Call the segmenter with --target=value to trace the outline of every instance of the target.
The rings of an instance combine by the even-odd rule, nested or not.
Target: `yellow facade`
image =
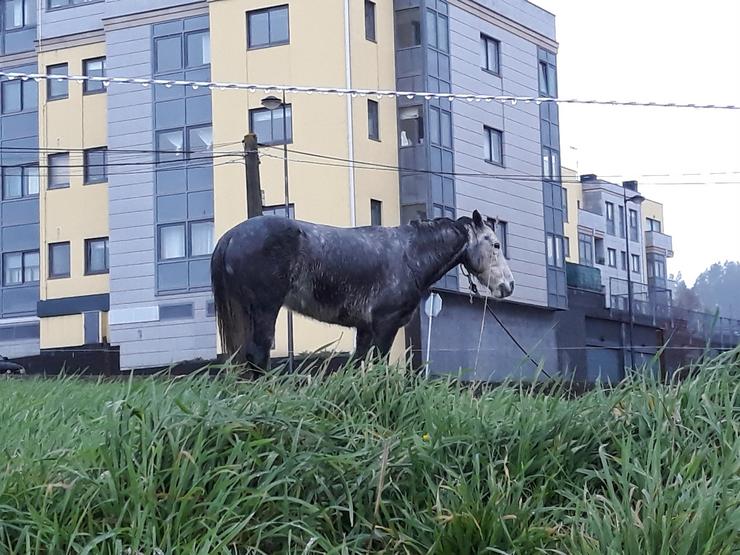
[[[349,45],[346,44],[345,5],[344,0],[322,0],[321,20],[317,21],[315,3],[304,0],[289,1],[290,44],[258,49],[244,49],[247,42],[245,19],[248,11],[287,3],[258,0],[214,0],[209,5],[211,34],[211,67],[213,81],[264,84],[280,84],[393,89],[395,84],[393,18],[392,2],[376,3],[376,42],[366,40],[364,30],[364,2],[349,1]],[[335,95],[287,93],[286,102],[292,106],[292,142],[289,146],[289,194],[297,219],[336,226],[370,225],[370,199],[382,201],[382,225],[398,225],[400,217],[398,179],[395,173],[349,167],[351,160],[398,166],[395,98],[372,99],[379,103],[380,141],[368,138],[368,98]],[[216,90],[212,92],[214,145],[230,145],[236,149],[248,129],[249,109],[261,108],[261,98],[281,93]],[[217,237],[246,218],[245,174],[243,164],[217,165],[214,169],[215,228]],[[309,320],[296,315],[294,319],[295,353],[309,352],[326,345],[331,349],[351,351],[354,345],[354,331]],[[284,204],[283,146],[261,147],[261,181],[265,206]],[[283,313],[277,321],[275,356],[287,353],[286,317]],[[394,349],[395,355],[403,352],[403,333],[399,333]],[[332,161],[311,154],[337,159]],[[351,59],[349,68],[344,60]]]
[[[648,200],[646,199],[641,206],[643,221],[643,230],[649,230],[648,219],[656,220],[660,222],[663,229],[664,227],[664,214],[663,205],[654,201]]]
[[[83,84],[75,82],[68,82],[68,98],[47,101],[47,87],[39,87],[39,144],[41,151],[40,224],[41,253],[40,300],[49,300],[88,295],[109,293],[109,274],[85,275],[85,240],[108,237],[108,188],[106,183],[83,184],[83,150],[107,146],[107,94],[83,94]],[[41,349],[84,345],[82,315],[42,318],[41,327]],[[105,56],[105,43],[98,43],[39,53],[39,68],[67,62],[70,75],[83,75],[83,60]],[[65,151],[69,148],[69,187],[49,190],[48,185],[48,154]],[[49,279],[49,243],[70,242],[70,274],[69,278]],[[102,335],[107,336],[107,329],[102,329]],[[101,318],[101,322],[107,322],[107,318]]]

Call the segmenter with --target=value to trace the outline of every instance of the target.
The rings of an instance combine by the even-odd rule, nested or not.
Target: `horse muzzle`
[[[510,281],[508,284],[504,283],[500,284],[498,288],[499,298],[507,298],[513,294],[515,285],[514,281]]]

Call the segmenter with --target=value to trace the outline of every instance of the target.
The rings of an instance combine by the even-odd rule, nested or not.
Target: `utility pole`
[[[262,215],[262,199],[260,177],[258,147],[257,138],[255,134],[251,133],[244,136],[243,142],[246,173],[247,218],[252,218]]]

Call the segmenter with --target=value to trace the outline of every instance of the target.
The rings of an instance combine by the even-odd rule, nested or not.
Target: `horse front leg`
[[[350,359],[350,364],[356,364],[364,361],[372,345],[373,334],[371,329],[364,327],[357,327],[356,348]]]

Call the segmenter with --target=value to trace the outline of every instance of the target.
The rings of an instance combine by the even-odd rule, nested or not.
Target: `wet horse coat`
[[[227,232],[218,242],[211,260],[212,283],[223,351],[240,363],[247,363],[262,369],[268,368],[277,315],[283,305],[315,320],[358,329],[355,357],[364,358],[373,347],[383,356],[387,355],[398,330],[409,322],[430,287],[456,265],[463,264],[500,298],[512,294],[514,283],[490,222],[486,223],[476,210],[472,218],[440,219],[393,227],[338,228],[273,216],[262,216],[244,221]]]

